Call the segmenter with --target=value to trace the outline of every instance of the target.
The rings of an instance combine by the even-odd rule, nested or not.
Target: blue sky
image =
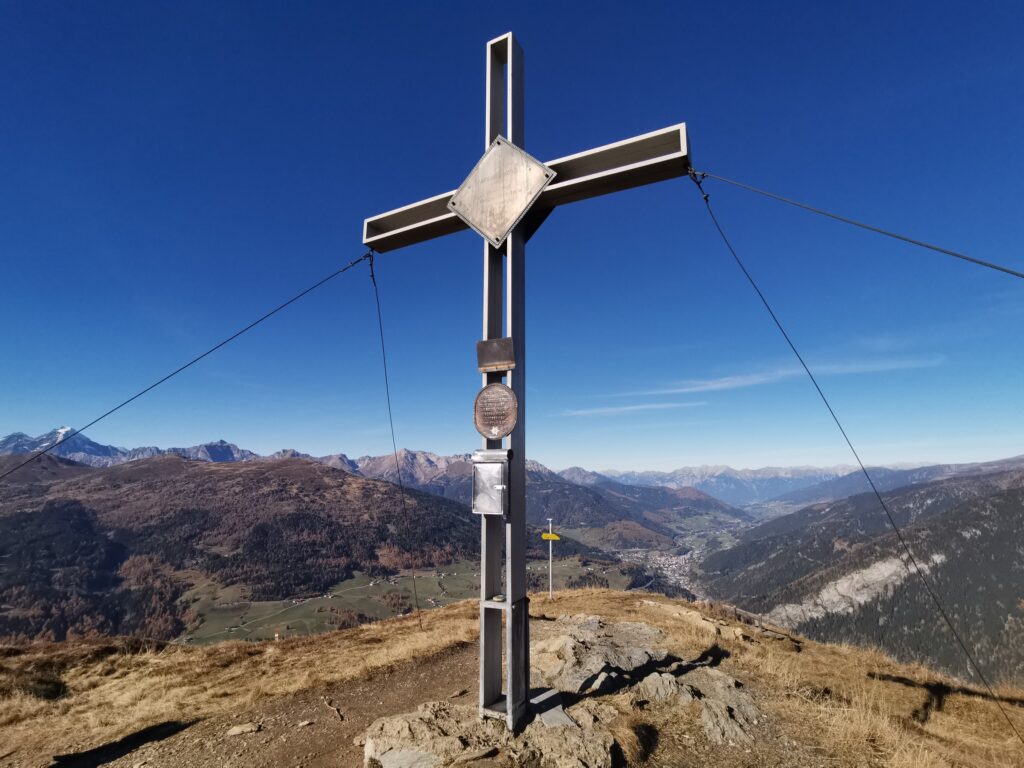
[[[1024,149],[1024,9],[1013,3],[586,3],[38,3],[0,4],[0,323],[0,434],[84,423],[360,253],[362,218],[456,187],[483,151],[484,49],[486,40],[513,29],[526,51],[527,150],[543,161],[686,120],[696,166],[1022,269]],[[530,243],[528,268],[529,454],[548,465],[664,469],[707,462],[746,466],[850,463],[842,439],[715,233],[689,180],[678,180],[560,208]],[[707,188],[723,225],[812,366],[867,462],[977,460],[1024,453],[1023,282],[827,221],[709,181]],[[94,440],[124,445],[188,445],[222,437],[263,453],[290,446],[312,453],[382,454],[390,448],[370,282],[361,268],[347,274],[90,431]],[[379,261],[399,445],[445,453],[470,451],[479,444],[471,420],[480,319],[480,237],[466,232],[384,255]]]

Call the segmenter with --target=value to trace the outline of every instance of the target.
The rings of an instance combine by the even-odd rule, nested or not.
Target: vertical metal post
[[[518,422],[510,438],[512,453],[509,470],[509,514],[504,520],[482,515],[481,590],[480,705],[482,714],[504,714],[508,727],[514,730],[523,722],[529,693],[529,634],[525,560],[525,400],[525,234],[519,227],[508,236],[502,250],[484,244],[484,293],[483,330],[485,340],[502,337],[502,289],[505,288],[505,334],[512,336],[516,366],[512,371],[510,385],[518,400]],[[487,43],[487,90],[485,147],[501,134],[519,147],[524,147],[522,51],[510,33]],[[505,601],[500,608],[485,602],[497,592],[500,580],[502,522],[505,530]],[[505,697],[501,699],[501,648],[500,641],[501,613],[505,611]],[[484,385],[502,380],[501,373],[484,374]],[[502,448],[502,441],[484,439],[483,448]],[[502,263],[503,255],[505,270],[503,286]]]
[[[525,289],[526,272],[525,229],[521,224],[506,239],[506,328],[513,341],[516,366],[512,371],[510,385],[518,400],[518,419],[511,436],[512,457],[510,467],[510,512],[506,527],[506,560],[509,609],[506,626],[508,726],[515,731],[523,721],[527,711],[530,678],[529,655],[529,620],[526,575],[526,449],[525,436],[527,423]],[[524,89],[524,63],[522,50],[512,35],[508,33],[506,47],[506,102],[507,138],[514,144],[525,150]]]
[[[549,539],[549,600],[553,598],[553,539]],[[553,518],[547,518],[549,525],[549,534],[553,533],[552,523]]]
[[[484,605],[488,599],[501,591],[504,521],[499,517],[481,515],[480,650],[479,702],[482,713],[502,699],[502,610]],[[503,254],[485,241],[483,255],[483,339],[503,337]],[[501,67],[492,65],[492,52],[488,49],[486,73],[486,87],[487,93],[485,146],[488,146],[500,129],[504,116],[504,97],[501,79]],[[501,381],[501,373],[484,373],[482,385]],[[503,441],[483,439],[482,448],[500,448]]]

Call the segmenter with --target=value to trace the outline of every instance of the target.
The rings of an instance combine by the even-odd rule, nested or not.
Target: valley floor
[[[438,608],[479,595],[479,562],[469,560],[461,560],[441,567],[403,571],[393,576],[372,578],[360,573],[338,584],[325,594],[312,597],[270,601],[252,601],[245,599],[243,589],[237,586],[224,587],[203,579],[200,574],[189,574],[198,584],[183,597],[201,621],[179,638],[179,642],[205,644],[234,640],[251,640],[262,641],[337,630],[337,618],[348,611],[375,621],[394,618],[397,604],[403,610],[411,610],[417,597],[422,610]],[[552,566],[554,589],[560,590],[588,575],[602,579],[613,589],[625,588],[631,580],[616,563],[587,561],[573,557],[554,559]],[[548,584],[548,560],[528,560],[526,573],[538,584]],[[388,597],[396,597],[398,602],[389,604]],[[413,578],[417,582],[414,594]]]
[[[353,742],[376,717],[410,711],[425,701],[450,698],[465,705],[476,703],[478,605],[470,599],[438,610],[336,632],[265,643],[227,642],[204,647],[141,648],[120,640],[36,646],[21,651],[5,647],[0,654],[0,767],[19,768],[54,765],[165,768],[176,766],[359,766],[363,750]],[[703,736],[696,708],[681,705],[642,724],[646,737],[631,764],[683,768],[701,766],[888,766],[895,768],[958,766],[1024,767],[1024,750],[993,703],[971,686],[944,678],[925,668],[898,664],[876,652],[760,634],[719,616],[701,617],[698,605],[637,592],[582,590],[532,597],[531,616],[537,623],[564,614],[597,614],[611,621],[641,621],[664,632],[666,649],[681,659],[695,659],[717,645],[721,669],[742,682],[765,716],[757,725],[752,745],[716,747]],[[1000,688],[998,695],[1018,728],[1024,730],[1024,691]],[[251,723],[252,732],[228,736],[229,728]],[[619,693],[601,697],[614,707]]]

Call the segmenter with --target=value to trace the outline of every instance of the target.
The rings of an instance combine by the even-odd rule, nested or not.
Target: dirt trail
[[[180,768],[218,766],[316,768],[362,766],[362,748],[352,743],[377,717],[411,711],[424,701],[444,699],[464,691],[455,701],[462,704],[475,702],[478,662],[478,648],[473,644],[442,653],[427,660],[404,664],[388,672],[360,681],[326,686],[268,700],[231,716],[218,716],[199,721],[171,736],[139,747],[112,761],[59,760],[54,766],[104,765],[114,768]],[[227,736],[229,728],[251,722],[261,725],[259,732]],[[342,712],[343,720],[325,701]]]

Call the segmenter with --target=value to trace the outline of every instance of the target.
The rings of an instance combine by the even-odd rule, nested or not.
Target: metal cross
[[[514,225],[503,239],[474,224],[484,237],[483,282],[483,339],[512,338],[514,366],[510,371],[483,372],[483,385],[499,382],[507,375],[518,402],[518,419],[511,435],[507,515],[481,515],[480,686],[480,715],[502,717],[513,731],[523,723],[529,699],[529,629],[525,558],[526,513],[525,428],[526,424],[525,244],[556,206],[688,174],[690,166],[685,124],[677,125],[544,163],[545,179],[538,180],[520,214],[509,219]],[[523,53],[511,32],[487,43],[485,149],[504,142],[503,150],[524,148]],[[363,243],[381,253],[466,229],[470,226],[451,206],[455,190],[364,220]],[[490,600],[500,591],[502,534],[505,547],[505,592],[502,601]],[[503,613],[505,618],[506,662],[504,693],[502,689],[501,641]],[[503,173],[512,173],[503,163],[491,163],[491,180]],[[483,449],[501,449],[505,441],[483,438]],[[503,303],[503,267],[506,289]],[[486,154],[479,165],[490,162]]]

